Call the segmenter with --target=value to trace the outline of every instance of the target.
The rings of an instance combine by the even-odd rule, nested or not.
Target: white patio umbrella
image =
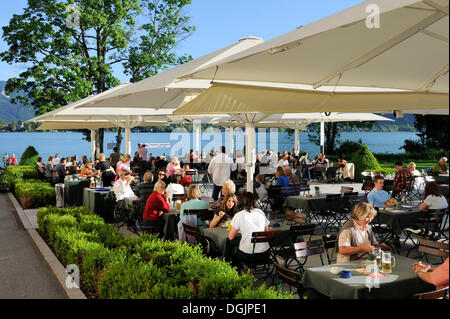
[[[327,85],[390,88],[394,88],[417,91],[440,92],[448,93],[449,65],[449,0],[370,0],[362,3],[267,41],[212,65],[203,67],[182,78],[215,80],[297,83],[310,85],[316,88]]]
[[[300,149],[299,130],[306,130],[308,125],[312,123],[321,123],[320,138],[320,145],[321,153],[324,153],[324,123],[331,122],[353,122],[376,121],[394,121],[394,120],[374,114],[368,113],[288,113],[284,114],[257,114],[253,117],[250,118],[256,129],[257,128],[283,128],[294,129],[295,142],[294,149],[297,155]],[[233,118],[223,122],[223,119],[213,120],[210,122],[225,127],[245,127],[245,123],[249,118],[243,115],[229,114]]]
[[[211,81],[207,80],[180,80],[177,78],[203,67],[219,63],[228,57],[264,42],[261,38],[247,37],[239,40],[238,42],[224,48],[188,62],[172,68],[158,74],[115,91],[111,94],[102,98],[81,103],[80,106],[93,107],[121,107],[167,109],[176,108],[193,99],[200,93],[211,86]]]
[[[241,115],[235,114],[229,114],[234,119],[224,122],[220,121],[211,123],[216,124],[226,127],[245,127],[246,131],[246,157],[247,179],[247,191],[253,191],[253,184],[254,164],[256,160],[255,131],[255,127],[286,128],[290,128],[295,130],[295,150],[298,154],[299,148],[299,130],[305,130],[307,125],[313,123],[321,123],[320,141],[321,153],[324,153],[324,122],[377,121],[393,121],[392,119],[369,113],[333,113],[329,114],[321,113],[292,113],[288,114],[245,114]]]

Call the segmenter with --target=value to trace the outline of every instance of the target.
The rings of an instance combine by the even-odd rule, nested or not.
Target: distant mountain
[[[380,114],[380,115],[394,120],[394,122],[383,121],[377,122],[375,124],[375,130],[384,131],[413,131],[417,130],[414,127],[415,118],[414,114],[406,114],[401,118],[397,118],[392,114]]]
[[[0,118],[4,120],[6,123],[10,123],[14,121],[24,121],[34,117],[34,110],[30,105],[29,107],[19,104],[12,104],[9,97],[6,94],[4,89],[7,81],[0,81]]]

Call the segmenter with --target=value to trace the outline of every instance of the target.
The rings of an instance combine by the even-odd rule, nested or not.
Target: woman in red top
[[[11,159],[10,157],[10,161],[11,165],[17,165],[17,157],[16,159],[15,154],[12,154]]]
[[[183,186],[188,187],[191,185],[192,181],[192,179],[190,175],[186,175],[186,171],[189,171],[190,169],[189,165],[186,164],[183,166],[182,177],[180,184]]]
[[[166,185],[163,181],[159,181],[155,184],[153,193],[148,197],[144,210],[143,215],[144,226],[150,227],[153,229],[158,229],[160,237],[164,234],[162,230],[164,225],[161,217],[164,212],[168,212],[170,210],[169,199],[169,193],[165,192]]]

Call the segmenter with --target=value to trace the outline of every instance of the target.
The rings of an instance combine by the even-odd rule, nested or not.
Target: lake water
[[[0,137],[0,154],[2,155],[6,152],[10,154],[15,153],[18,160],[28,145],[33,145],[45,161],[51,155],[58,153],[62,157],[77,155],[80,159],[82,155],[90,156],[90,142],[83,140],[82,133],[66,132],[48,132],[20,133],[1,132]],[[404,151],[400,148],[406,139],[416,139],[417,137],[414,132],[342,132],[340,140],[351,140],[356,141],[360,139],[375,153],[400,153]],[[175,131],[171,133],[131,133],[131,141],[133,155],[136,150],[138,143],[170,143],[171,148],[149,148],[148,152],[154,155],[171,154],[175,153],[182,155],[188,153],[190,148],[194,148],[192,134]],[[268,132],[264,133],[257,132],[256,141],[258,150],[271,149],[275,151],[292,150],[294,142],[294,136],[284,132]],[[229,134],[204,131],[202,135],[202,150],[208,151],[212,149],[216,149],[221,145],[225,144],[228,150],[229,142]],[[311,143],[308,138],[308,132],[300,132],[300,148],[313,156],[319,153],[319,146]],[[235,149],[243,149],[245,142],[245,134],[241,131],[235,134]],[[108,143],[114,143],[116,134],[107,132],[104,139],[105,145],[104,152],[108,155],[113,151],[106,148]],[[125,151],[124,136],[121,151]]]

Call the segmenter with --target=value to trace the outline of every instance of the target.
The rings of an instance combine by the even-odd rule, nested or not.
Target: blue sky
[[[191,24],[197,27],[195,33],[179,45],[176,52],[180,54],[188,53],[196,58],[229,45],[241,38],[250,35],[256,36],[268,40],[292,30],[301,25],[305,25],[362,2],[362,0],[273,0],[193,0],[191,5],[186,9],[186,13],[191,17]],[[28,0],[1,0],[0,21],[1,26],[7,25],[13,14],[21,14]],[[22,71],[19,66],[12,66],[0,61],[0,80],[6,80],[17,75]],[[127,77],[123,75],[121,68],[117,67],[114,71],[116,76],[123,82],[129,81]],[[5,51],[7,47],[4,41],[0,38],[0,51]]]

